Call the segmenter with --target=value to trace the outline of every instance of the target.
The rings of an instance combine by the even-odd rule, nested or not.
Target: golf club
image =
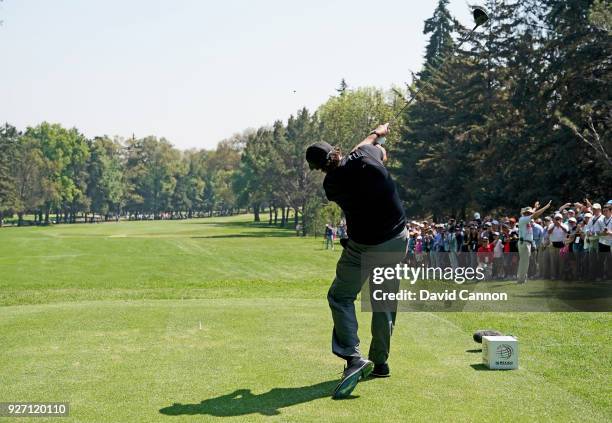
[[[467,41],[471,38],[476,29],[487,22],[490,18],[489,13],[483,6],[472,6],[472,13],[475,25],[464,39],[460,43],[460,44],[452,48],[447,57],[454,53],[457,50]],[[430,84],[426,83],[418,89],[414,94],[404,105],[400,110],[389,122],[389,126],[397,120],[404,111],[417,97],[420,92]],[[378,144],[385,144],[385,137],[380,137],[377,141]]]

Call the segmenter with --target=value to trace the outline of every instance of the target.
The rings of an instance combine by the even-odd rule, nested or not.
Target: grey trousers
[[[527,278],[530,261],[531,254],[531,250],[532,246],[530,242],[519,241],[518,245],[519,255],[519,259],[518,272],[517,276],[518,282],[525,282]]]
[[[385,257],[399,263],[406,255],[408,237],[405,229],[401,234],[390,240],[378,245],[370,245],[358,244],[350,239],[337,264],[336,276],[328,292],[328,300],[334,324],[332,339],[332,352],[338,356],[347,359],[351,357],[360,357],[361,353],[359,348],[360,342],[358,335],[358,324],[356,316],[354,302],[365,281],[361,266],[362,262],[362,255],[366,253],[384,253]],[[396,317],[396,311],[387,311],[385,312],[372,312],[372,321],[371,328],[372,340],[368,356],[370,360],[377,364],[385,363],[389,355],[391,337]]]

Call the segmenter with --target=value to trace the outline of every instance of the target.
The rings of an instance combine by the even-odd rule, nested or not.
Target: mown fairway
[[[250,224],[248,215],[239,217],[171,222],[128,222],[91,225],[64,225],[48,228],[9,228],[0,230],[0,401],[70,401],[71,417],[60,421],[165,422],[216,420],[339,421],[607,421],[612,420],[610,370],[612,363],[610,313],[404,313],[399,316],[391,356],[392,378],[361,383],[350,400],[334,401],[329,398],[343,364],[330,353],[331,321],[325,297],[339,252],[323,251],[321,240],[294,238],[294,232]],[[521,345],[521,369],[516,371],[485,371],[479,365],[480,355],[471,339],[472,330],[490,326],[519,337]],[[370,315],[360,312],[362,344],[367,351]]]

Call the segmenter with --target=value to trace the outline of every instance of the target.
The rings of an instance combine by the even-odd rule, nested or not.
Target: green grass
[[[329,398],[343,364],[330,353],[331,320],[325,299],[339,253],[322,250],[322,240],[294,238],[294,232],[250,224],[247,216],[228,218],[154,222],[127,222],[92,225],[63,225],[46,228],[7,228],[0,231],[0,401],[70,401],[71,417],[60,421],[165,422],[218,420],[281,421],[611,421],[611,318],[609,313],[400,313],[394,335],[391,361],[392,377],[385,380],[370,380],[359,384],[352,399],[336,402]],[[520,337],[521,369],[514,371],[482,371],[477,345],[470,340],[473,329],[492,327]],[[369,314],[359,313],[364,351],[369,343]]]

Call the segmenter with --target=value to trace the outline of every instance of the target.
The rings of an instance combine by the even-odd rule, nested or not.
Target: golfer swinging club
[[[389,133],[388,123],[378,127],[346,156],[342,156],[340,150],[325,142],[316,143],[307,148],[306,156],[310,169],[318,169],[326,174],[323,185],[328,200],[336,202],[342,209],[346,217],[349,238],[337,264],[336,276],[328,292],[328,298],[334,325],[332,339],[332,352],[347,361],[342,380],[334,391],[334,398],[345,398],[352,392],[359,380],[368,376],[389,377],[388,361],[391,337],[396,315],[396,311],[373,312],[371,325],[372,339],[367,360],[363,358],[359,349],[358,326],[354,303],[364,281],[361,268],[361,257],[367,253],[384,253],[398,264],[405,256],[407,245],[406,217],[395,185],[383,163],[386,159],[386,152],[378,143],[379,138],[385,137]]]

